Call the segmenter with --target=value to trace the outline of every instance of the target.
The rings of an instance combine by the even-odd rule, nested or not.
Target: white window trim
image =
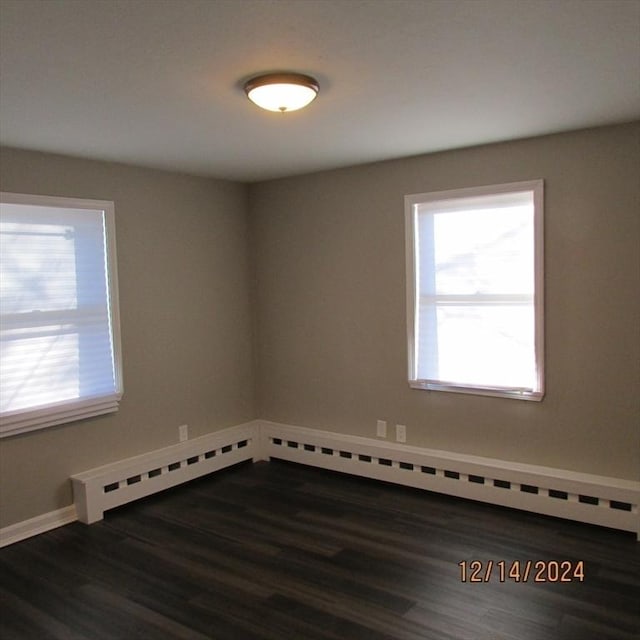
[[[122,360],[119,307],[114,203],[111,201],[24,194],[7,192],[0,192],[0,202],[4,203],[78,209],[91,209],[104,212],[107,290],[109,298],[108,304],[112,336],[112,345],[114,361],[115,393],[107,396],[60,402],[31,410],[27,409],[13,412],[6,412],[0,419],[0,438],[11,436],[48,427],[117,411],[123,391]]]
[[[406,253],[408,362],[408,379],[410,388],[537,401],[543,400],[545,391],[544,382],[544,250],[543,246],[544,232],[544,180],[535,180],[409,195],[405,196],[405,231]],[[537,377],[537,391],[521,389],[464,385],[417,379],[417,347],[415,337],[417,333],[417,315],[416,311],[418,298],[416,270],[417,247],[416,226],[416,205],[427,202],[498,194],[524,191],[532,191],[534,203],[534,275],[535,353]]]

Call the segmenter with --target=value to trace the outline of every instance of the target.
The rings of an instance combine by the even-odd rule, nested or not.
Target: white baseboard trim
[[[640,482],[417,447],[385,441],[259,420],[255,420],[161,449],[113,463],[72,476],[75,504],[0,529],[0,548],[77,520],[89,524],[102,519],[106,510],[247,460],[257,461],[275,458],[446,494],[568,519],[634,532],[640,541]]]
[[[78,520],[75,504],[66,507],[40,515],[35,517],[0,529],[0,548],[26,539]]]

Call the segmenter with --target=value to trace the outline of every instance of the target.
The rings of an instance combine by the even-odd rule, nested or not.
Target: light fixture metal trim
[[[297,110],[306,106],[315,99],[319,91],[319,83],[313,77],[303,74],[286,72],[288,73],[274,73],[257,76],[247,81],[244,86],[245,93],[249,99],[257,105],[267,110],[281,113]]]

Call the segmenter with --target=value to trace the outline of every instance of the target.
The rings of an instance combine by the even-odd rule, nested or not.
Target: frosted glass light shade
[[[257,105],[266,110],[277,112],[287,112],[301,109],[314,100],[319,90],[319,86],[316,80],[308,76],[300,74],[286,74],[271,74],[257,77],[250,80],[246,83],[244,89],[249,99]]]

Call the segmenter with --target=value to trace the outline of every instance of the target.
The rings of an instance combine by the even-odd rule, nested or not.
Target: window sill
[[[539,402],[543,400],[544,392],[525,389],[521,389],[494,387],[482,387],[458,385],[421,380],[409,380],[409,386],[414,389],[433,391],[440,391],[463,394],[496,397]]]

